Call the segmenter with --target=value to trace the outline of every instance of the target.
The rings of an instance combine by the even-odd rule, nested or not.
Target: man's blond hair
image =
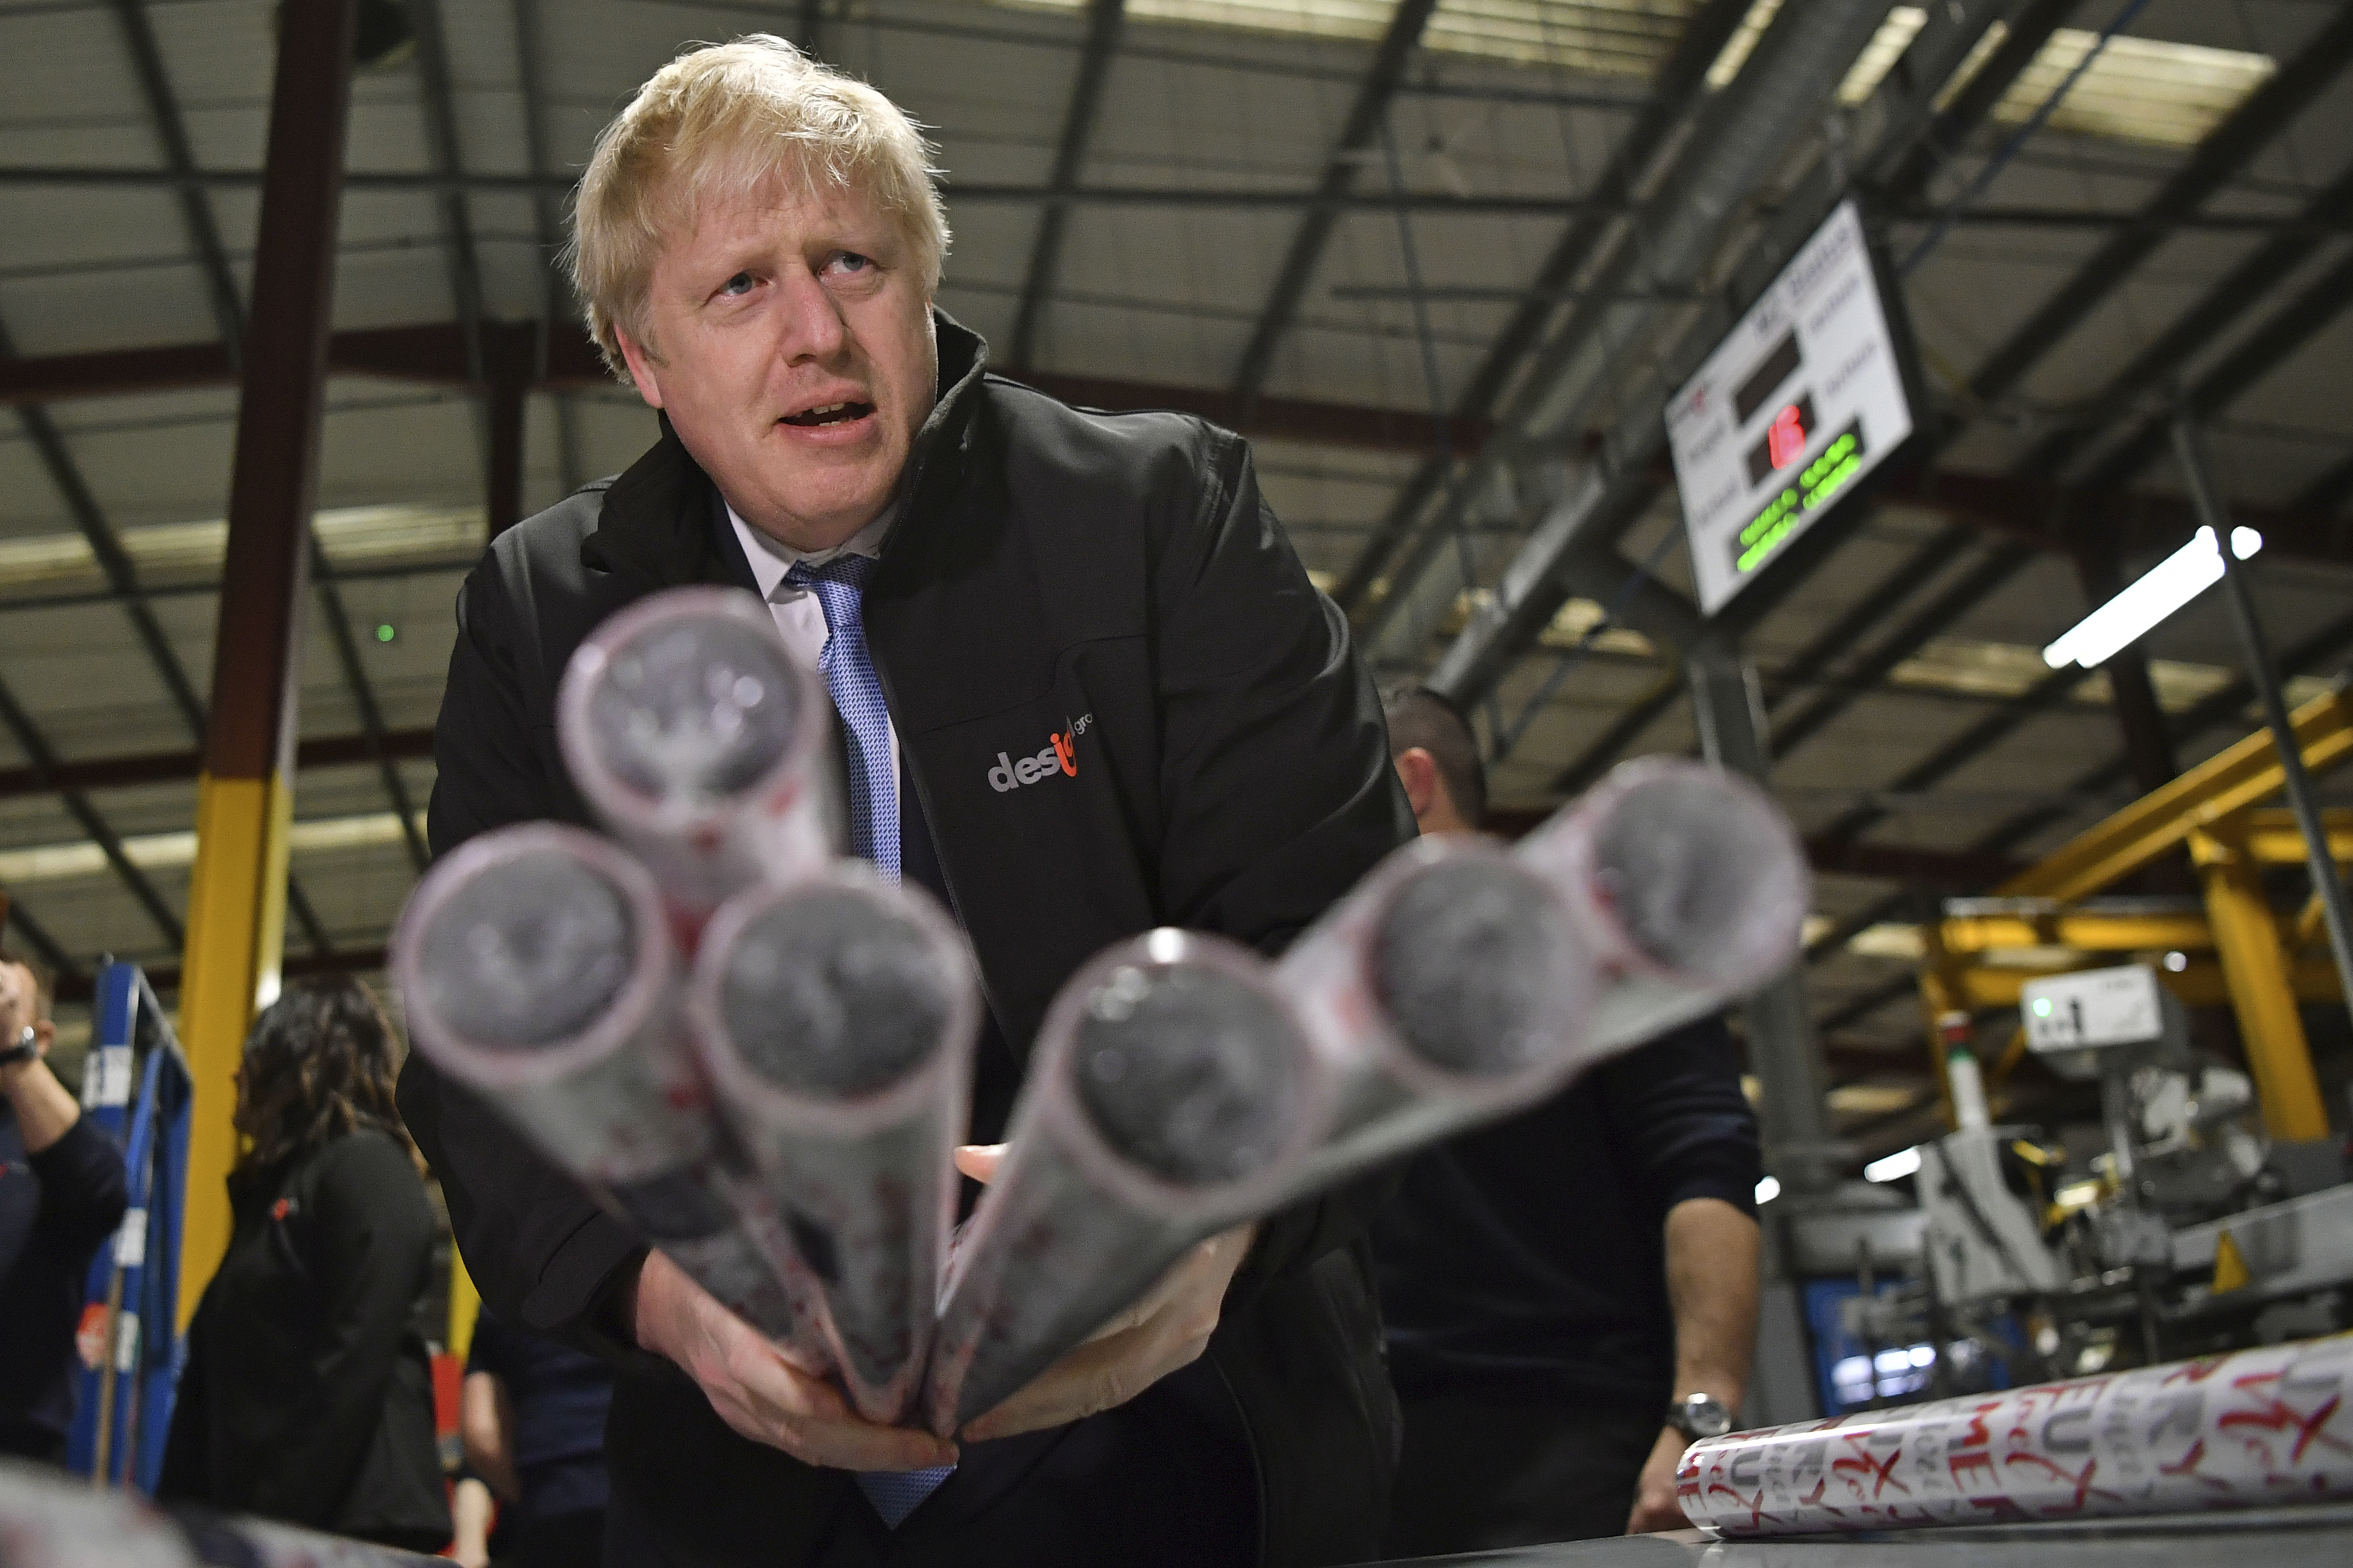
[[[652,353],[642,321],[652,271],[665,241],[691,228],[704,202],[747,195],[781,174],[812,191],[821,184],[863,189],[901,226],[927,295],[937,288],[950,237],[925,142],[916,123],[876,89],[808,58],[784,38],[757,33],[691,49],[658,71],[600,134],[576,196],[569,263],[593,334],[614,373],[627,377],[617,332],[624,331]]]

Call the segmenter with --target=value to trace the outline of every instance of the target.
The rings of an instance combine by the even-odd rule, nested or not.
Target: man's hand
[[[698,1384],[720,1416],[739,1435],[818,1466],[867,1471],[904,1471],[956,1463],[956,1447],[925,1431],[879,1426],[860,1419],[831,1384],[793,1365],[763,1336],[719,1303],[660,1252],[649,1253],[637,1285],[634,1330],[638,1345],[678,1364]]]
[[[1247,1224],[1198,1244],[1139,1300],[1023,1388],[965,1426],[961,1434],[968,1441],[983,1441],[1063,1425],[1124,1404],[1201,1355],[1218,1324],[1227,1287],[1248,1252],[1257,1227]],[[993,1177],[1004,1146],[964,1146],[955,1152],[956,1166],[967,1176],[985,1183]]]
[[[47,1049],[46,1031],[38,1030],[37,1022],[37,998],[35,979],[27,966],[0,961],[0,1047],[15,1047],[26,1026],[37,1026],[37,1054],[45,1057]]]
[[[1690,1528],[1690,1522],[1677,1501],[1677,1477],[1689,1440],[1681,1431],[1670,1426],[1663,1429],[1641,1473],[1626,1530],[1628,1535]]]

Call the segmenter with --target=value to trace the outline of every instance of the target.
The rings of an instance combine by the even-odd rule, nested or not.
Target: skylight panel
[[[2052,129],[2180,148],[2193,147],[2277,68],[2274,59],[2260,54],[2129,37],[2115,37],[2052,115]],[[2025,122],[2096,43],[2097,35],[2086,30],[2059,29],[1995,110],[1995,119],[2007,123]]]
[[[1900,5],[1894,7],[1848,73],[1837,92],[1838,102],[1852,107],[1866,102],[1927,22],[1926,11],[1917,6]]]
[[[1683,0],[1642,4],[1614,0],[1442,0],[1425,32],[1425,47],[1449,52],[1488,56],[1588,74],[1651,78],[1685,25],[1691,5]]]
[[[1428,50],[1599,76],[1651,79],[1687,24],[1697,0],[1440,0],[1422,39]],[[2273,59],[2260,54],[2120,36],[2107,46],[2048,121],[2056,130],[2173,147],[2193,146],[2277,68]],[[1131,20],[1229,28],[1271,35],[1372,42],[1383,36],[1395,11],[1394,0],[1126,0]],[[2065,27],[2055,32],[1994,111],[2001,123],[2022,124],[2085,57],[2098,35]],[[1896,5],[1854,63],[1837,91],[1840,102],[1858,106],[1871,96],[1926,24],[1924,5]],[[1711,87],[1723,88],[1738,75],[1786,0],[1755,0],[1706,75]],[[1997,22],[1939,94],[1940,108],[1989,59],[2004,33]],[[990,0],[1018,8],[1076,12],[1086,0]]]

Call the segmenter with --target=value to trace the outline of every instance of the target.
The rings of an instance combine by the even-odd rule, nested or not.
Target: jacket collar
[[[659,440],[607,489],[595,531],[581,542],[581,561],[591,571],[638,580],[649,590],[693,583],[734,582],[741,576],[732,558],[737,549],[712,484],[661,416]],[[986,342],[935,307],[933,312],[939,353],[940,396],[915,437],[894,493],[901,518],[883,543],[882,560],[890,560],[892,542],[909,532],[908,523],[954,489],[964,469],[987,363]]]

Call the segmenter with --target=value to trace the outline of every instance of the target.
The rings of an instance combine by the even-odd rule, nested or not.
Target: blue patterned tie
[[[872,558],[847,552],[818,567],[797,562],[788,571],[786,580],[818,597],[829,634],[819,656],[819,670],[849,732],[847,792],[852,852],[871,860],[884,878],[895,883],[901,875],[900,832],[896,784],[892,763],[890,719],[881,685],[867,645],[860,610],[863,588],[876,563]]]
[[[860,609],[863,588],[876,563],[870,557],[845,553],[819,567],[798,562],[787,572],[788,582],[818,596],[829,634],[819,656],[819,670],[849,732],[847,791],[852,849],[894,883],[900,879],[900,832],[896,783],[892,763],[890,719],[881,685],[866,642]],[[854,1479],[888,1528],[894,1529],[950,1477],[954,1466],[900,1472],[861,1472]]]

